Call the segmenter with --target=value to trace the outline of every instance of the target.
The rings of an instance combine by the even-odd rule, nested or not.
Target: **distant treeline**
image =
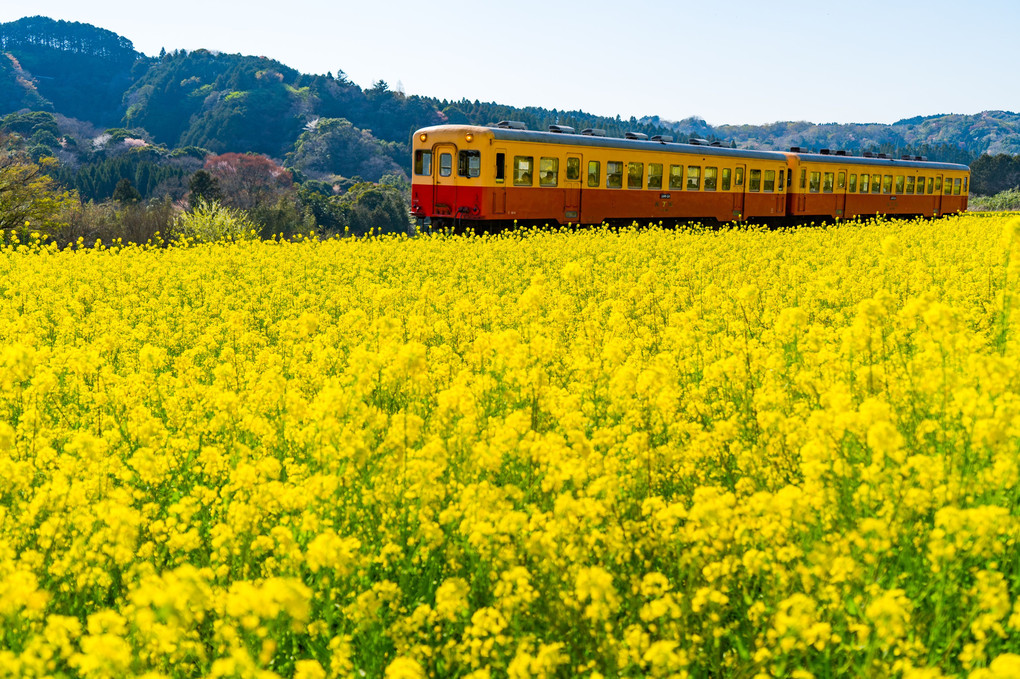
[[[998,155],[982,155],[971,164],[971,189],[973,193],[990,196],[1012,189],[1020,189],[1020,155],[996,154]]]

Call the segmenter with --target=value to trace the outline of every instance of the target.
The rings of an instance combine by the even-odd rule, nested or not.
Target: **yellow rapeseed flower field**
[[[0,677],[473,677],[1016,677],[1020,660],[1020,219],[965,216],[933,221],[868,223],[774,231],[743,229],[521,231],[498,237],[371,238],[64,250],[9,241],[0,251]]]

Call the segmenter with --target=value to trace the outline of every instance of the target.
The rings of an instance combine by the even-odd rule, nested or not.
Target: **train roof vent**
[[[572,127],[559,125],[549,125],[548,130],[553,133],[574,134],[576,130]]]
[[[888,154],[884,153],[879,153],[877,156],[878,158],[883,159],[890,159],[890,157]]]
[[[797,146],[791,146],[789,150],[793,153],[800,153],[804,151],[803,147]]]
[[[864,151],[861,155],[865,158],[871,158],[875,157],[873,153],[870,151]]]
[[[709,145],[709,141],[706,139],[691,137],[688,141],[689,144],[694,145]]]
[[[838,150],[834,152],[836,156],[846,156],[851,155],[845,150]]]
[[[710,143],[710,146],[715,147],[721,147],[723,146],[723,142],[717,140]]]
[[[647,140],[648,138],[647,134],[642,133],[630,132],[629,131],[625,133],[625,139],[640,140]]]
[[[824,155],[830,155],[831,153],[830,149],[826,148],[824,148],[819,150],[819,154]]]
[[[507,129],[522,130],[526,130],[527,128],[525,123],[517,121],[501,121],[496,124],[497,128]]]
[[[602,129],[592,128],[589,128],[582,130],[581,134],[587,136],[606,137],[606,131]]]
[[[650,139],[652,141],[656,141],[660,142],[665,143],[673,142],[674,137],[669,135],[653,135]]]
[[[928,160],[927,156],[923,156],[923,155],[921,156],[917,156],[917,158],[915,159],[922,161],[926,161]]]
[[[909,155],[901,155],[900,159],[903,160],[916,160],[915,156]]]

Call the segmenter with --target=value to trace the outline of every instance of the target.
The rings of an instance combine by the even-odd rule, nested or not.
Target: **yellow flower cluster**
[[[640,228],[517,232],[497,237],[372,238],[67,250],[14,242],[0,249],[0,677],[522,677],[652,677],[1016,676],[1020,662],[1020,219],[966,216],[935,221],[875,222],[785,230]]]

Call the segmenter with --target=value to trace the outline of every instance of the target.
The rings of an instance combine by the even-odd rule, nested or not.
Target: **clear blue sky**
[[[881,0],[830,3],[824,0],[657,2],[646,1],[573,3],[526,0],[510,2],[251,1],[242,4],[189,0],[161,3],[66,0],[35,0],[31,3],[3,2],[0,21],[14,20],[29,13],[94,24],[125,36],[147,55],[166,50],[203,48],[271,57],[306,73],[344,70],[355,83],[367,87],[380,78],[413,94],[573,110],[624,117],[654,115],[675,121],[696,114],[712,124],[808,120],[814,122],[892,122],[900,118],[941,113],[973,113],[990,109],[1020,110],[1020,2],[1016,0],[925,1]]]

